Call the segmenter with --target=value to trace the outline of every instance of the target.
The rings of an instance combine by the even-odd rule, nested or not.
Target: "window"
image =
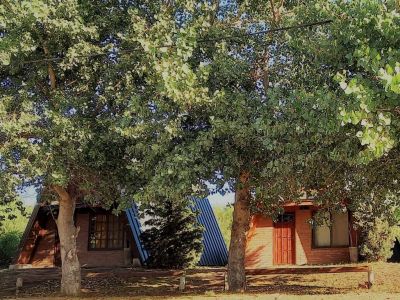
[[[340,247],[349,246],[349,240],[348,217],[348,213],[347,212],[343,213],[328,213],[324,216],[325,224],[315,226],[313,229],[313,246],[317,248],[328,247]]]
[[[124,228],[122,220],[120,217],[114,215],[104,214],[97,214],[95,215],[90,215],[89,234],[89,250],[102,249],[119,249],[123,248],[123,228]]]
[[[290,223],[294,222],[294,213],[286,213],[278,215],[277,222],[278,223]]]

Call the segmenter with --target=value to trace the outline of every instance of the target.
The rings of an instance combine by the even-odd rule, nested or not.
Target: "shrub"
[[[365,237],[360,249],[360,254],[364,256],[366,260],[371,261],[385,261],[392,256],[392,249],[394,245],[396,239],[399,235],[399,230],[398,226],[390,226],[389,222],[380,218],[376,218],[373,225],[365,235]]]
[[[6,232],[0,235],[0,266],[8,266],[11,262],[16,252],[20,239],[22,235],[22,232],[14,231],[10,231],[12,232]]]
[[[15,206],[10,207],[1,207],[0,210],[1,211],[0,215],[4,215],[4,220],[0,229],[0,266],[7,267],[11,262],[16,253],[19,243],[28,221],[32,208],[28,207],[25,212],[26,216],[22,215],[18,208]]]
[[[177,269],[191,267],[198,263],[203,248],[202,243],[202,235],[203,229],[198,223],[196,219],[197,213],[192,211],[187,202],[183,202],[179,203],[166,200],[160,203],[154,203],[146,207],[145,213],[148,218],[144,223],[146,230],[140,235],[144,246],[149,253],[149,257],[147,263],[148,267],[165,268],[172,268]]]
[[[360,253],[367,261],[384,261],[392,255],[391,247],[393,247],[396,237],[399,233],[397,216],[399,205],[399,199],[396,197],[388,195],[385,199],[380,199],[372,197],[361,203],[353,210],[354,214],[356,228],[360,230]]]

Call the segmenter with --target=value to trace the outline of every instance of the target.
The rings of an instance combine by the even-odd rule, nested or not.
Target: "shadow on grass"
[[[145,276],[135,276],[135,272],[127,269],[126,272],[115,273],[111,270],[105,271],[91,272],[90,277],[84,276],[82,282],[82,298],[101,298],[146,297],[157,299],[183,295],[187,296],[217,294],[224,293],[224,278],[222,273],[191,274],[186,277],[186,292],[178,292],[179,276],[165,276],[153,277],[149,274]],[[247,293],[251,294],[255,293],[297,295],[316,295],[341,294],[356,290],[360,278],[356,277],[349,280],[343,280],[339,277],[334,277],[330,273],[328,277],[295,275],[253,276],[248,276],[248,284]],[[41,282],[28,280],[33,277],[35,270],[26,270],[24,285],[19,294],[18,298],[47,297],[59,297],[60,284],[58,270],[40,271]],[[9,282],[10,287],[6,290],[0,292],[0,298],[10,298],[15,297],[15,292],[12,288],[15,284],[15,278],[22,275],[10,276],[14,273],[10,273]]]

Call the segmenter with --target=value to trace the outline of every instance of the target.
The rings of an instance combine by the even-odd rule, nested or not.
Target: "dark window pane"
[[[91,216],[89,226],[89,249],[115,249],[123,247],[123,225],[122,218],[112,215],[98,214],[100,215]]]

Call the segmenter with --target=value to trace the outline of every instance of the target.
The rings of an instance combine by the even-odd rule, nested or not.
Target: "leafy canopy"
[[[140,60],[140,53],[134,52],[126,54],[123,58],[118,56],[118,49],[124,45],[118,34],[127,26],[129,3],[117,1],[49,1],[35,0],[31,1],[3,1],[0,5],[0,80],[1,84],[0,101],[0,184],[1,204],[6,204],[17,198],[17,189],[29,185],[41,186],[43,199],[48,200],[54,196],[53,186],[63,186],[76,197],[110,206],[115,200],[125,197],[137,181],[126,171],[124,158],[126,145],[124,138],[117,132],[115,124],[121,121],[129,105],[129,100],[136,92],[136,78],[132,71]],[[124,188],[125,194],[120,193]]]
[[[338,204],[346,197],[361,201],[372,192],[385,196],[388,192],[397,193],[397,120],[397,62],[398,36],[392,33],[398,28],[398,6],[395,1],[308,1],[251,1],[228,1],[211,4],[193,1],[176,1],[173,6],[169,2],[45,1],[32,1],[8,1],[0,6],[1,43],[0,47],[2,88],[0,106],[0,135],[1,191],[5,201],[15,198],[15,188],[26,184],[72,186],[88,199],[110,205],[116,199],[143,201],[180,198],[190,195],[204,195],[208,192],[206,182],[216,185],[215,191],[222,191],[226,181],[232,191],[241,187],[236,180],[242,171],[250,173],[250,186],[257,200],[253,208],[273,210],[286,199],[296,199],[302,189],[316,193],[322,201]],[[248,34],[260,30],[306,23],[318,20],[332,20],[332,24],[268,34]]]

